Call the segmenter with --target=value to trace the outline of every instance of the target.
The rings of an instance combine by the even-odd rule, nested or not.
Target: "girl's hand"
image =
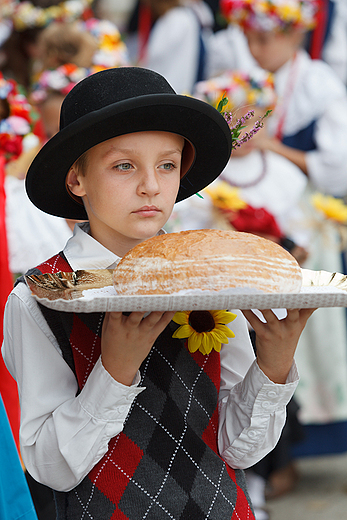
[[[298,341],[308,319],[315,309],[297,309],[293,310],[287,310],[287,318],[279,320],[272,310],[261,310],[266,322],[262,322],[251,310],[246,310],[242,311],[245,317],[249,322],[256,334],[256,347],[257,361],[260,368],[268,378],[275,383],[284,384],[287,378],[292,365]]]
[[[144,313],[140,312],[132,312],[128,317],[120,312],[106,313],[102,328],[101,343],[101,356],[103,365],[113,378],[122,384],[130,386],[140,366],[149,353],[154,343],[157,338],[170,322],[176,312],[153,312],[144,318]]]

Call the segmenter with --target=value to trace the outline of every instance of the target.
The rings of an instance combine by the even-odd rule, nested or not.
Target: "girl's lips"
[[[134,213],[143,216],[147,217],[151,217],[156,215],[162,211],[155,206],[144,206],[133,212]]]

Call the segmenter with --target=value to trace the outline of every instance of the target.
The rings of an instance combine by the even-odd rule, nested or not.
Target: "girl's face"
[[[303,39],[303,34],[301,31],[294,29],[289,29],[285,32],[263,31],[252,29],[245,29],[245,35],[247,39],[250,52],[261,68],[270,72],[274,73],[288,61],[293,58],[301,44]]]
[[[63,95],[57,93],[49,95],[45,101],[39,105],[40,112],[45,133],[47,140],[54,136],[59,130],[59,125],[60,113],[61,105],[64,99]]]
[[[73,167],[68,174],[67,183],[73,194],[82,197],[89,219],[92,236],[107,248],[122,257],[128,250],[144,240],[155,236],[166,222],[171,214],[177,195],[180,183],[181,160],[184,141],[183,137],[167,132],[155,131],[128,134],[110,139],[95,146],[88,151],[85,168],[83,174]]]

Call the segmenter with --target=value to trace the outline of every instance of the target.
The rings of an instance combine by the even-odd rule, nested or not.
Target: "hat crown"
[[[131,98],[155,94],[176,94],[165,78],[153,71],[137,67],[121,67],[106,70],[92,75],[84,79],[75,86],[69,93],[64,100],[62,105],[60,119],[60,130],[61,130],[82,117],[93,112],[114,104]]]

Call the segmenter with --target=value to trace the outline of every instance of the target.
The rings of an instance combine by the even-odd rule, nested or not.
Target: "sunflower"
[[[181,326],[174,332],[172,337],[180,339],[188,338],[188,350],[193,353],[198,350],[203,354],[209,354],[214,348],[218,353],[221,349],[221,343],[228,343],[228,338],[232,338],[236,335],[225,325],[235,319],[237,315],[226,310],[212,311],[188,311],[176,312],[173,318],[174,322]]]
[[[327,218],[343,224],[347,224],[347,206],[342,200],[328,195],[324,195],[320,193],[315,193],[312,197],[312,201],[315,208],[319,211],[323,213]]]
[[[246,207],[247,203],[242,199],[241,199],[239,194],[240,190],[238,188],[232,187],[225,181],[219,181],[219,182],[204,189],[204,193],[207,193],[210,197],[213,203],[217,208],[237,211]]]

